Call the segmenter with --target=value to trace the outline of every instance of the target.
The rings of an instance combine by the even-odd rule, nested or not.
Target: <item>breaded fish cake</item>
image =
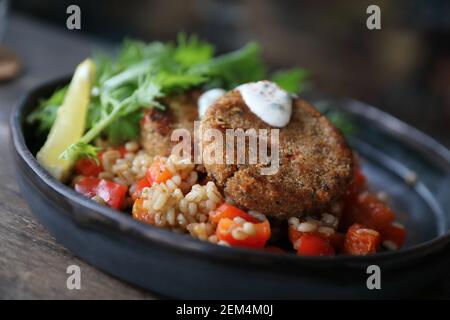
[[[260,166],[248,164],[237,165],[233,164],[205,164],[206,170],[219,187],[240,206],[248,210],[254,210],[278,218],[284,218],[310,213],[317,213],[326,208],[336,199],[344,193],[351,177],[353,161],[352,153],[341,133],[330,122],[305,100],[298,98],[293,99],[292,114],[289,124],[279,130],[279,171],[273,175],[261,175]],[[213,104],[207,111],[202,121],[202,132],[210,128],[217,129],[224,133],[226,129],[272,129],[272,127],[253,114],[244,101],[239,91],[235,90],[228,93]],[[203,149],[217,142],[203,140]]]

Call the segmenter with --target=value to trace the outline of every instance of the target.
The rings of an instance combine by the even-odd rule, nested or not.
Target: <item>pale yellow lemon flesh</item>
[[[67,92],[64,99],[63,103],[58,110],[56,118],[45,143],[41,149],[37,154],[37,160],[43,166],[56,178],[61,181],[66,180],[69,176],[74,165],[73,161],[61,159],[60,156],[63,151],[81,138],[85,131],[86,127],[86,116],[95,74],[95,65],[92,60],[87,59],[78,65],[73,76]]]

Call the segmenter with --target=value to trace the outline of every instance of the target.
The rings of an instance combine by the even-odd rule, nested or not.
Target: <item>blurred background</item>
[[[8,19],[0,14],[0,38],[2,34],[2,25],[7,24],[3,45],[20,59],[20,74],[14,79],[0,84],[0,89],[32,72],[35,81],[71,70],[76,63],[95,46],[110,48],[124,37],[134,37],[146,40],[174,40],[179,30],[198,34],[205,39],[216,43],[219,52],[234,49],[250,40],[258,40],[262,46],[264,57],[271,66],[278,67],[300,66],[308,69],[317,88],[340,96],[351,97],[367,102],[387,111],[433,136],[450,147],[450,0],[419,0],[373,1],[357,0],[335,1],[302,1],[290,0],[280,1],[258,0],[243,1],[233,0],[188,0],[180,1],[158,0],[139,0],[117,1],[15,0],[10,2],[10,11]],[[81,31],[69,31],[66,27],[66,7],[75,3],[81,7]],[[381,30],[370,31],[366,27],[366,9],[370,3],[381,7]],[[0,6],[7,0],[0,0]]]

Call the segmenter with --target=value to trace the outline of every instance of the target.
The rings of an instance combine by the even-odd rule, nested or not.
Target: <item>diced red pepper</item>
[[[352,204],[348,204],[342,218],[342,225],[347,226],[356,223],[378,230],[392,223],[396,217],[393,211],[374,195],[366,192],[359,195]]]
[[[86,176],[96,177],[99,173],[103,171],[101,164],[93,159],[86,158],[82,158],[77,161],[75,167],[76,172],[81,175]]]
[[[308,233],[308,234],[312,234],[316,236],[318,236],[324,239],[330,243],[336,252],[341,252],[343,249],[345,236],[341,233],[336,231],[331,234],[325,234],[317,232]],[[290,241],[293,245],[295,245],[300,237],[306,233],[298,231],[295,227],[291,226],[289,226],[288,233]]]
[[[219,221],[217,228],[216,233],[218,239],[227,242],[229,245],[234,246],[245,247],[262,248],[264,247],[271,234],[270,225],[267,220],[263,222],[259,223],[252,223],[254,228],[254,234],[247,234],[242,231],[243,225],[232,220],[227,218],[224,218]],[[236,238],[236,232],[239,235]]]
[[[348,230],[346,236],[344,246],[344,250],[346,254],[355,255],[365,255],[372,254],[377,252],[381,241],[381,238],[379,232],[369,228],[363,226],[359,224],[353,224]]]
[[[150,166],[146,173],[146,176],[149,181],[152,181],[157,183],[161,183],[165,182],[172,177],[172,175],[170,171],[161,161],[157,160]]]
[[[117,209],[121,209],[124,205],[126,194],[128,189],[126,186],[109,181],[104,179],[100,179],[93,177],[84,177],[75,184],[75,190],[88,197],[98,196],[102,199],[111,207]]]
[[[395,214],[386,204],[373,194],[367,192],[365,178],[360,169],[359,164],[356,160],[355,163],[352,181],[347,192],[343,198],[345,204],[341,220],[340,227],[344,231],[354,224],[358,224],[379,232],[381,236],[381,241],[393,241],[399,247],[403,245],[406,234],[405,230],[392,224],[395,218]]]
[[[335,256],[335,251],[333,247],[327,240],[320,236],[315,234],[307,233],[303,233],[298,240],[297,254],[301,256]]]
[[[379,229],[389,224],[394,221],[395,217],[394,213],[380,200],[374,195],[366,191],[366,179],[362,172],[358,162],[355,158],[355,162],[353,170],[353,177],[348,189],[344,197],[344,206],[343,215],[341,221],[341,227],[345,230],[353,224],[356,223],[366,226],[373,229]]]
[[[97,192],[97,187],[100,181],[100,179],[95,177],[84,177],[78,181],[75,185],[75,190],[80,193],[87,197],[91,198],[95,196]]]
[[[126,186],[103,179],[101,179],[99,184],[97,188],[97,195],[101,198],[111,207],[117,209],[121,209],[123,206],[125,201],[126,195],[128,188]]]
[[[132,199],[135,200],[141,196],[143,189],[147,187],[151,187],[152,183],[146,178],[148,177],[143,177],[145,178],[142,178],[136,182],[135,189],[132,195]]]
[[[220,220],[224,218],[233,219],[236,217],[240,217],[249,222],[256,223],[260,222],[259,220],[250,215],[236,207],[232,205],[227,203],[223,203],[223,204],[213,211],[209,212],[209,217],[210,221],[217,223],[219,223]]]
[[[380,232],[381,236],[381,241],[390,241],[394,242],[397,246],[399,248],[403,245],[406,237],[406,232],[404,228],[393,224],[389,224],[389,225],[384,226],[378,230]]]

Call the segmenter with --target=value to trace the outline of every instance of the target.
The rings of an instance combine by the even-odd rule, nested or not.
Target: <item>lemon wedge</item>
[[[43,166],[56,178],[61,181],[66,180],[69,176],[74,164],[72,161],[59,158],[63,151],[81,138],[85,131],[86,125],[86,116],[95,74],[95,65],[92,60],[87,59],[78,65],[73,76],[62,105],[59,107],[55,121],[43,146],[37,154],[37,160]]]

